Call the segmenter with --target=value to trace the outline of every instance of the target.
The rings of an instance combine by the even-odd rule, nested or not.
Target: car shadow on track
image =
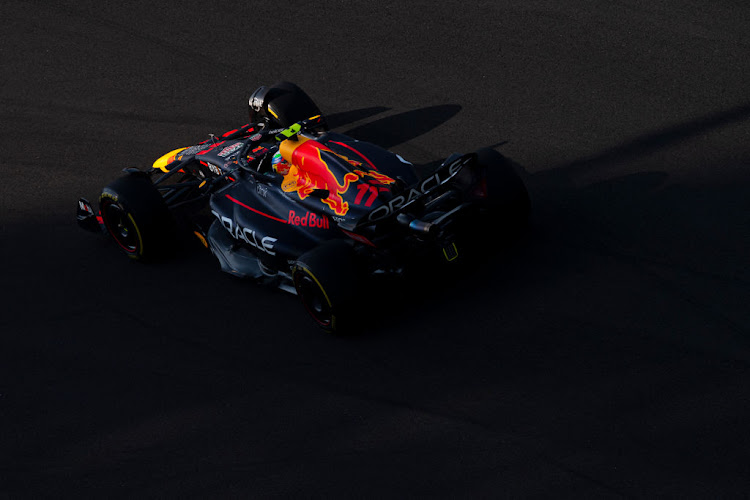
[[[385,117],[356,127],[343,133],[359,140],[372,142],[385,149],[389,149],[412,140],[429,132],[453,118],[462,109],[460,105],[446,104],[417,109]]]
[[[700,156],[671,156],[669,150],[655,162],[651,154],[681,146],[694,147],[690,142],[725,126],[737,125],[750,119],[750,102],[640,135],[599,152],[532,174],[520,164],[513,164],[531,192],[532,214],[528,231],[510,245],[494,245],[492,236],[501,228],[486,226],[478,236],[482,242],[462,265],[422,273],[412,283],[391,284],[380,293],[388,302],[392,316],[408,322],[415,314],[430,318],[475,313],[493,297],[511,299],[517,293],[533,293],[535,286],[542,290],[559,281],[598,290],[601,270],[632,277],[635,289],[627,290],[615,281],[611,289],[598,291],[600,297],[610,296],[614,310],[658,293],[666,294],[668,304],[692,304],[693,312],[715,327],[711,339],[696,330],[684,338],[672,338],[673,333],[657,326],[664,320],[655,315],[649,319],[655,333],[701,348],[750,353],[748,326],[750,319],[736,295],[750,286],[744,249],[750,248],[748,226],[750,178],[746,172],[750,154],[733,151],[702,151]],[[681,165],[686,157],[685,172],[700,172],[704,176],[674,178],[668,173]],[[374,333],[389,328],[384,322],[369,329]],[[680,322],[674,309],[664,312]],[[587,315],[584,304],[576,314]],[[563,306],[551,304],[552,313]],[[659,161],[668,161],[672,168],[662,165]],[[598,180],[586,179],[593,173]]]

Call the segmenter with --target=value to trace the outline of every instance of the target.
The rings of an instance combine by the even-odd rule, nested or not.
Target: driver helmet
[[[273,154],[272,159],[272,167],[275,172],[285,175],[288,173],[290,165],[285,161],[281,153],[278,151]]]
[[[248,104],[249,115],[250,123],[265,125],[264,113],[265,99],[270,88],[265,86],[261,86],[253,92],[249,99]]]

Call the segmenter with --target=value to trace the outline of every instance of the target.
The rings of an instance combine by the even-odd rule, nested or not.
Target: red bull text
[[[314,212],[308,212],[303,216],[296,215],[295,211],[290,210],[287,223],[290,225],[314,228],[329,229],[330,227],[328,217],[315,214]]]

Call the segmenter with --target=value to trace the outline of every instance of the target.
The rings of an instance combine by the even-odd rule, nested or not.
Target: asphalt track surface
[[[746,1],[623,1],[369,2],[122,2],[17,1],[0,16],[0,194],[0,280],[0,497],[428,497],[742,497],[750,490],[750,146],[750,9]],[[189,252],[157,267],[131,263],[108,241],[76,228],[73,211],[79,195],[92,198],[125,167],[146,167],[161,154],[244,123],[249,91],[280,80],[296,81],[311,94],[339,131],[379,143],[422,165],[490,145],[518,162],[534,201],[529,235],[512,248],[497,249],[491,239],[502,228],[486,227],[487,256],[463,276],[429,276],[416,286],[391,289],[405,304],[385,300],[363,305],[361,334],[341,340],[317,332],[295,298],[223,275],[209,255]]]

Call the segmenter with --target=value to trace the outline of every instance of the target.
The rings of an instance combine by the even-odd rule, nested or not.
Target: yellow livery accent
[[[309,138],[297,136],[297,140],[287,139],[282,141],[279,146],[279,151],[284,160],[290,164],[293,164],[293,156],[294,152],[297,148],[309,140],[307,139]]]
[[[131,213],[126,213],[131,223],[133,228],[135,229],[138,241],[137,253],[129,254],[127,255],[133,259],[141,259],[143,256],[144,247],[143,249],[143,239],[138,226],[133,217]]]
[[[456,246],[455,243],[452,243],[448,246],[443,248],[443,253],[447,261],[451,261],[455,260],[458,256],[458,251]]]
[[[177,154],[186,149],[188,149],[183,147],[174,150],[167,153],[155,161],[153,165],[153,169],[159,169],[166,173],[169,171],[165,168],[176,159]]]
[[[197,237],[200,242],[205,248],[209,248],[209,245],[205,237],[200,232],[196,231],[194,231],[194,235]]]

